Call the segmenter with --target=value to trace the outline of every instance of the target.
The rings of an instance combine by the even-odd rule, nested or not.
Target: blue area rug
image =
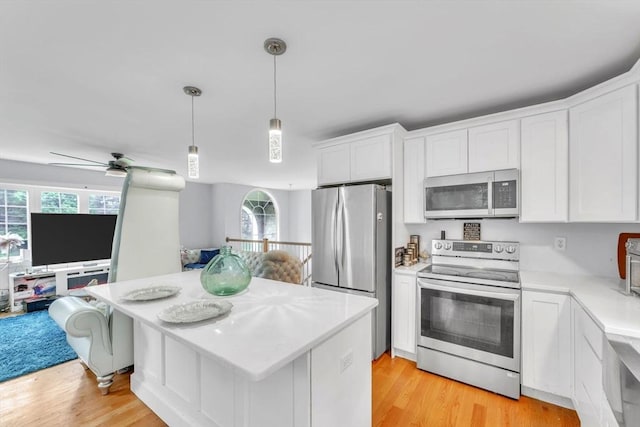
[[[17,377],[52,366],[77,358],[76,354],[66,341],[66,335],[49,316],[48,311],[43,310],[12,317],[0,319],[0,382]]]

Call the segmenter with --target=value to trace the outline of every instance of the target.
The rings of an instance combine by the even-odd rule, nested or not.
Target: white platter
[[[176,286],[161,285],[155,286],[133,290],[122,296],[122,299],[126,301],[147,301],[165,298],[172,296],[180,292],[181,288]]]
[[[204,299],[187,303],[174,305],[169,307],[158,313],[158,318],[163,321],[171,323],[190,323],[213,318],[224,315],[230,311],[233,305],[229,301],[219,300],[204,300]]]

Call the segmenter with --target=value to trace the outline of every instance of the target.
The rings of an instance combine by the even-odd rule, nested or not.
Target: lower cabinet
[[[523,290],[522,295],[522,305],[523,309],[522,318],[522,386],[569,399],[571,395],[571,301],[570,295]]]
[[[522,290],[522,394],[569,407],[573,404],[583,427],[595,426],[618,427],[617,423],[606,397],[603,384],[603,347],[606,339],[603,332],[598,325],[574,298],[566,294],[538,291]]]
[[[405,274],[401,273],[394,273],[394,278],[392,292],[392,357],[399,356],[407,359],[416,361],[416,323],[417,325],[416,310],[417,280],[415,272],[409,272]]]
[[[602,361],[603,353],[604,334],[599,327],[576,301],[572,299],[572,321],[574,329],[573,339],[574,351],[573,369],[574,377],[574,392],[573,399],[575,408],[581,421],[581,425],[585,427],[594,426],[617,426],[616,419],[611,417],[611,410],[605,396],[603,385],[603,365]]]

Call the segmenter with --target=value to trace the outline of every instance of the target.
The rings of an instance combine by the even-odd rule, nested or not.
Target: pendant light
[[[183,88],[184,94],[191,96],[192,139],[192,143],[188,149],[188,177],[192,179],[199,179],[199,165],[198,148],[195,144],[194,119],[194,97],[202,95],[202,91],[198,88],[191,86],[187,86]]]
[[[268,148],[269,152],[269,162],[278,163],[282,162],[282,139],[281,122],[277,117],[277,103],[276,99],[277,91],[277,78],[276,57],[283,54],[286,50],[286,44],[283,40],[276,38],[270,38],[264,41],[264,48],[267,53],[273,55],[274,65],[274,115],[269,124],[269,144]]]

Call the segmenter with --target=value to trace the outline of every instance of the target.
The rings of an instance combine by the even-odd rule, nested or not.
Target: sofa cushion
[[[208,264],[198,263],[188,263],[183,266],[183,270],[186,271],[196,269],[203,269]]]
[[[198,263],[201,264],[205,264],[205,265],[211,261],[219,252],[219,249],[209,250],[204,250],[204,249],[200,251],[200,258]]]

